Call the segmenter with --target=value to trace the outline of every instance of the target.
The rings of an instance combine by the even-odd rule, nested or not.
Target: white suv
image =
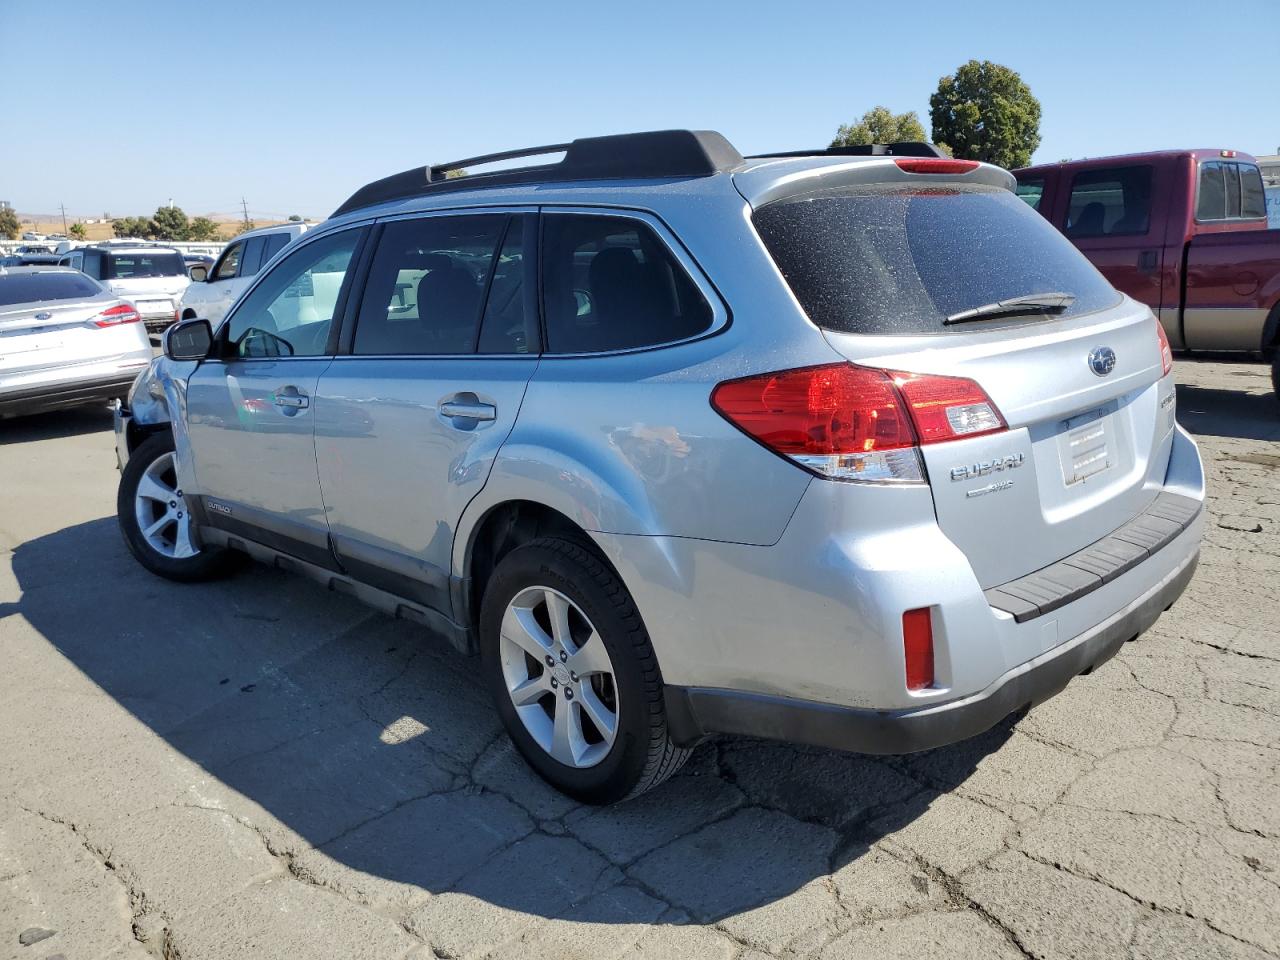
[[[283,248],[307,231],[309,225],[302,223],[291,223],[247,232],[234,239],[221,253],[211,269],[203,276],[199,266],[192,269],[192,279],[175,314],[175,320],[204,318],[215,324],[221,320],[239,295],[249,284],[254,276]]]
[[[109,241],[72,250],[62,257],[58,263],[81,271],[98,281],[115,295],[133,304],[149,331],[163,330],[175,318],[175,308],[190,281],[180,251],[172,247],[140,241]]]

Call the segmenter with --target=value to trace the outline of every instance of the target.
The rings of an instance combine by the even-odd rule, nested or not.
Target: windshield
[[[109,256],[108,279],[122,279],[151,277],[180,276],[187,275],[182,256],[175,251],[147,253],[127,253],[113,254]]]
[[[82,274],[50,271],[19,274],[7,274],[0,276],[0,306],[7,306],[45,301],[80,299],[93,297],[102,292],[101,287],[92,279]]]
[[[1048,292],[1075,297],[1066,307],[1051,314],[1035,313],[1041,319],[1078,315],[1114,305],[1120,296],[1072,244],[1012,192],[994,187],[953,184],[923,187],[898,183],[847,187],[790,197],[763,206],[752,217],[758,232],[801,305],[817,326],[834,331],[868,334],[964,333],[967,327],[945,325],[946,318],[974,308]],[[981,323],[982,329],[1028,323],[1028,318],[1006,313]]]

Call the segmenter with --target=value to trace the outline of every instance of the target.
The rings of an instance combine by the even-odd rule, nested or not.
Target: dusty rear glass
[[[101,287],[94,280],[80,273],[54,272],[36,272],[27,274],[11,274],[0,276],[0,306],[50,301],[91,298],[103,292]]]
[[[770,253],[812,322],[827,330],[866,334],[962,333],[1077,315],[1115,305],[1120,296],[1072,244],[1013,192],[993,187],[952,184],[927,187],[899,184],[870,184],[822,191],[778,200],[755,211],[753,221]],[[950,315],[1007,299],[1048,292],[1071,293],[1076,299],[1064,312],[1052,315],[993,319],[948,327],[943,321]]]

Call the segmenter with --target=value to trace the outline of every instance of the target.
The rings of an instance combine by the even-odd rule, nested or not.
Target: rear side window
[[[1016,195],[1028,204],[1034,210],[1040,212],[1045,183],[1043,178],[1035,179],[1019,180],[1016,189]]]
[[[1072,181],[1066,230],[1068,236],[1074,239],[1092,237],[1145,234],[1149,231],[1153,172],[1150,166],[1091,169],[1077,173]]]
[[[486,289],[495,270],[509,221],[519,233],[522,218],[497,213],[462,216],[441,216],[391,222],[386,225],[371,264],[355,332],[352,353],[364,355],[454,355],[475,353]],[[516,311],[522,311],[523,299],[517,296]],[[503,269],[504,277],[511,269],[510,257]],[[523,314],[514,319],[523,328]]]
[[[84,273],[96,279],[103,279],[103,254],[99,251],[86,251],[84,257],[84,261],[82,269]]]
[[[549,353],[594,353],[654,346],[686,339],[708,330],[714,320],[713,310],[677,259],[647,224],[634,218],[551,213],[543,217],[542,280]]]
[[[174,252],[140,253],[116,253],[108,256],[109,279],[129,279],[186,275],[185,265],[180,254]]]
[[[1208,161],[1200,163],[1196,207],[1196,221],[1203,222],[1248,218],[1262,218],[1266,216],[1264,191],[1260,172],[1255,165],[1217,161]]]
[[[57,272],[46,271],[23,274],[10,273],[0,277],[0,306],[37,302],[75,299],[92,297],[102,292],[102,287],[81,273]]]
[[[1076,298],[1061,316],[1077,315],[1116,304],[1119,295],[1073,245],[1009,190],[954,184],[925,187],[872,183],[787,198],[763,206],[752,215],[758,233],[809,318],[822,329],[858,334],[908,334],[962,332],[973,327],[944,325],[947,316],[1010,298],[1050,292],[1066,292]],[[1031,317],[981,322],[980,329],[1028,323]]]

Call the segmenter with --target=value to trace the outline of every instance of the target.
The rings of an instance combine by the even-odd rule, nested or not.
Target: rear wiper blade
[[[1024,315],[1028,316],[1061,312],[1070,306],[1076,299],[1075,295],[1064,292],[1044,292],[1017,297],[991,303],[951,314],[943,322],[944,326],[1011,316]]]

